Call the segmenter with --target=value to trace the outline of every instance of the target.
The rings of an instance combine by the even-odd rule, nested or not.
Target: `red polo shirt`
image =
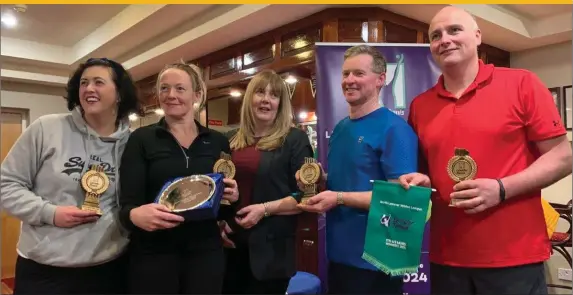
[[[541,191],[537,190],[522,196],[517,196],[481,213],[470,215],[459,209],[448,206],[455,182],[447,174],[448,160],[453,157],[455,148],[465,148],[478,165],[476,178],[502,178],[520,172],[532,164],[540,156],[534,142],[567,134],[552,97],[546,86],[531,72],[519,69],[497,68],[492,65],[485,65],[480,60],[478,76],[458,100],[443,88],[443,76],[434,87],[415,98],[411,105],[409,122],[419,136],[421,152],[427,161],[428,174],[434,187],[437,191],[433,196],[431,225],[430,260],[435,263],[446,265],[468,267],[506,267],[544,261],[550,257],[550,247],[540,199]]]

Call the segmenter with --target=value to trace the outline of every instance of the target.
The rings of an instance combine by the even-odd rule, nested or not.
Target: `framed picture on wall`
[[[562,101],[561,96],[562,98],[561,91],[561,87],[552,87],[554,88],[549,88],[550,93],[551,93],[555,104],[558,110],[560,116],[563,118],[563,112]]]
[[[573,126],[573,89],[571,85],[567,86],[563,86],[563,117],[566,129],[568,130],[572,130]]]

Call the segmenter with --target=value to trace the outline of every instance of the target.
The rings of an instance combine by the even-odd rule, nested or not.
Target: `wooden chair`
[[[554,232],[551,237],[552,249],[556,251],[562,255],[566,259],[571,269],[572,265],[572,257],[567,248],[572,248],[572,201],[570,200],[566,205],[562,204],[552,203],[549,204],[560,214],[560,218],[568,222],[569,226],[567,231]],[[564,285],[560,285],[548,284],[548,287],[567,289],[573,289],[571,286]]]

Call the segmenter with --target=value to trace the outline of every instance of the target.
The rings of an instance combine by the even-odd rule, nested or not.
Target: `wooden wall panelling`
[[[242,66],[241,70],[247,70],[255,67],[259,67],[263,65],[269,64],[273,62],[275,57],[275,52],[274,50],[275,46],[275,42],[274,38],[272,39],[268,39],[255,45],[251,45],[243,50],[240,59],[242,59]]]
[[[315,99],[312,94],[311,79],[299,79],[295,86],[294,93],[291,100],[291,104],[293,109],[294,114],[297,115],[302,111],[309,112],[315,112],[316,108],[316,103]],[[298,117],[294,119],[298,122]]]
[[[322,42],[338,42],[339,37],[338,36],[338,19],[329,19],[325,21],[324,21],[323,25],[322,34]]]
[[[371,43],[382,43],[384,39],[384,26],[383,21],[369,19],[368,24],[368,42]]]
[[[384,21],[389,22],[403,26],[414,30],[423,32],[427,32],[429,28],[429,24],[424,23],[389,11],[382,9],[375,10],[376,18]]]
[[[152,76],[151,76],[137,82],[136,81],[136,85],[138,92],[138,96],[141,104],[144,110],[147,111],[158,107],[158,102],[156,94],[156,87],[157,74]]]
[[[510,67],[510,53],[495,47],[483,43],[479,46],[479,50],[484,52],[482,60],[486,63],[490,63],[500,67]]]
[[[246,81],[259,72],[266,69],[270,69],[280,73],[294,69],[298,66],[301,66],[313,62],[315,53],[313,49],[309,51],[304,52],[291,56],[285,57],[280,59],[276,59],[276,61],[271,63],[267,63],[260,66],[256,66],[249,69],[230,74],[206,81],[206,84],[209,89],[228,86],[240,81]]]
[[[280,57],[287,57],[299,54],[305,52],[314,50],[314,44],[321,41],[321,27],[317,25],[313,25],[313,26],[281,36],[277,37],[280,41]]]
[[[230,85],[238,81],[246,80],[263,69],[271,69],[280,72],[310,64],[312,68],[314,57],[314,52],[312,44],[318,40],[325,42],[356,41],[363,42],[384,42],[429,43],[427,32],[428,28],[427,24],[381,9],[373,8],[335,8],[322,11],[308,17],[247,40],[197,59],[193,61],[204,68],[207,85],[209,89]],[[509,66],[509,53],[483,43],[481,56],[484,61],[501,66]],[[262,40],[273,40],[275,47],[272,61],[270,61],[268,47],[253,48],[247,53],[245,49],[255,43],[261,44]],[[246,55],[250,58],[259,56],[258,64],[254,65],[247,69],[242,69],[242,62]]]
[[[227,56],[217,61],[210,65],[209,70],[209,79],[213,79],[235,73],[238,71],[238,60],[237,56]]]
[[[424,31],[423,33],[422,42],[418,42],[421,43],[430,44],[430,41],[429,36],[427,32],[428,31]]]
[[[227,125],[232,125],[241,123],[240,122],[240,116],[241,108],[243,100],[242,97],[229,97],[228,102],[228,112]]]
[[[418,33],[420,32],[415,29],[389,21],[383,20],[384,34],[384,41],[387,43],[418,43]]]
[[[363,19],[338,19],[338,42],[343,42],[360,43],[367,42],[369,34],[368,31],[368,19],[361,18]]]
[[[321,19],[326,15],[328,11],[323,11],[295,22],[278,28],[274,30],[246,40],[237,44],[213,53],[207,55],[198,59],[202,65],[212,65],[214,60],[221,60],[221,56],[228,56],[231,54],[250,52],[267,58],[262,58],[259,63],[248,68],[242,68],[235,72],[231,72],[214,77],[211,74],[206,82],[208,88],[215,88],[230,85],[238,81],[246,80],[264,69],[271,69],[280,73],[291,69],[301,65],[313,62],[314,58],[314,49],[312,45],[317,39],[320,40]],[[268,58],[267,54],[268,45],[274,45],[274,53],[272,59]],[[256,49],[251,44],[259,44]],[[295,48],[288,45],[296,45]],[[245,49],[250,47],[250,51]],[[256,52],[254,50],[261,50]]]

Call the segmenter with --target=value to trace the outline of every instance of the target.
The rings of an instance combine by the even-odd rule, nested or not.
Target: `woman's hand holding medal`
[[[54,225],[58,227],[67,228],[75,227],[75,226],[86,223],[94,222],[98,220],[100,216],[96,212],[82,210],[74,206],[58,206],[55,211],[54,216]]]

